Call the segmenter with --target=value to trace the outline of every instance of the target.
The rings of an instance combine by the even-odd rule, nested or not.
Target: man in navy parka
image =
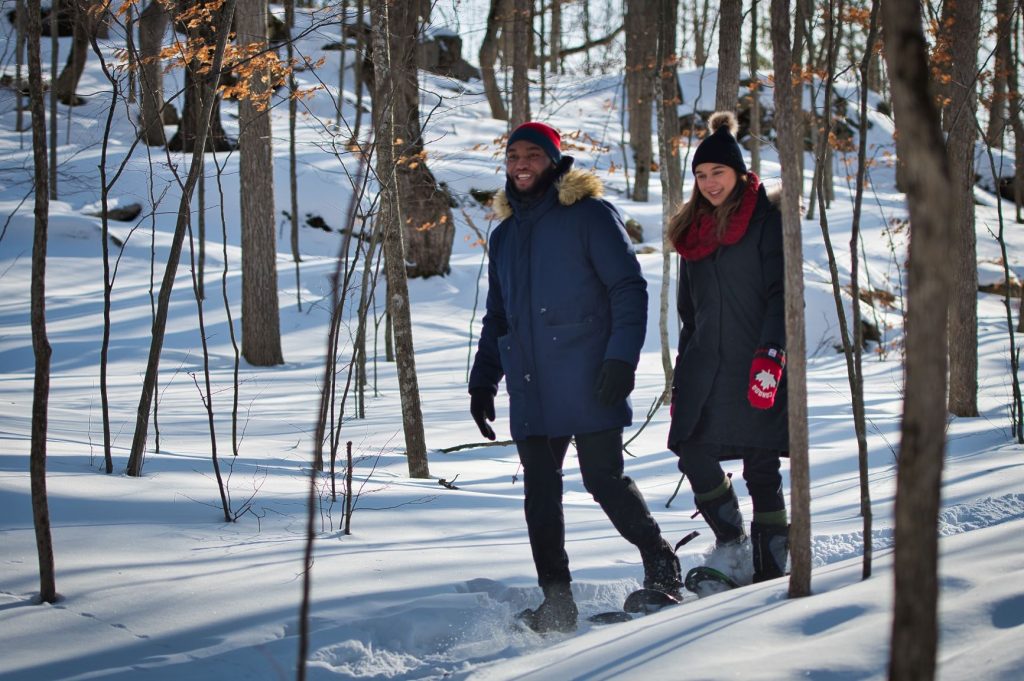
[[[645,336],[647,316],[647,286],[617,210],[602,198],[603,186],[594,174],[572,169],[573,158],[561,154],[559,132],[542,123],[529,122],[514,129],[506,147],[506,190],[495,197],[495,210],[502,220],[490,239],[486,312],[469,384],[472,416],[485,437],[493,440],[494,399],[503,376],[509,397],[510,430],[524,469],[525,513],[534,563],[545,598],[539,607],[519,613],[525,624],[538,631],[570,631],[576,628],[577,612],[570,587],[571,578],[565,549],[561,467],[572,437],[575,441],[583,483],[623,537],[638,547],[644,564],[644,586],[677,595],[680,584],[678,562],[632,480],[623,472],[622,431],[633,420],[629,397]]]

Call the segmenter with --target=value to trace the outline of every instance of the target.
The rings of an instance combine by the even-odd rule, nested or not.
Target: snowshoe
[[[649,614],[670,606],[677,605],[683,601],[677,596],[668,592],[648,588],[644,588],[633,592],[624,600],[623,610],[627,613],[634,613]]]
[[[673,594],[654,589],[643,588],[629,594],[624,602],[623,609],[619,611],[607,611],[590,616],[587,620],[599,624],[608,624],[629,621],[633,619],[635,614],[640,616],[657,612],[664,608],[682,603],[682,599]]]
[[[698,566],[688,571],[684,581],[685,588],[701,598],[739,587],[741,585],[724,573],[706,566]]]

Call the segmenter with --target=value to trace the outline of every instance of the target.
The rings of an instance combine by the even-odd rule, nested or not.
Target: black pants
[[[780,457],[776,451],[748,449],[742,452],[743,468],[743,476],[752,501],[754,513],[767,513],[785,510],[785,499],[782,488],[782,477],[780,471]],[[720,485],[725,476],[718,454],[713,447],[695,446],[682,446],[680,453],[680,468],[686,475],[695,494],[700,494],[712,491]]]
[[[565,545],[565,529],[562,502],[562,466],[570,441],[569,437],[532,437],[515,442],[524,469],[525,513],[531,548],[540,586],[571,581]],[[620,535],[640,549],[642,553],[656,551],[662,544],[660,531],[636,485],[624,472],[621,428],[575,436],[578,459],[585,488],[600,505]]]

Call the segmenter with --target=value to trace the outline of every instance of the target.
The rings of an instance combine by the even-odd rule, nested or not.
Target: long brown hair
[[[669,220],[668,225],[667,236],[671,244],[678,244],[687,230],[694,224],[701,215],[709,214],[713,216],[716,224],[716,236],[721,238],[727,228],[730,217],[739,209],[750,179],[746,173],[737,176],[737,182],[732,192],[720,206],[715,207],[701,194],[695,182],[691,196]]]

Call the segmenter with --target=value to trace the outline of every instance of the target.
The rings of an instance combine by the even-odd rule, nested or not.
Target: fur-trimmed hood
[[[559,203],[564,206],[569,206],[587,198],[601,198],[604,193],[602,181],[592,172],[576,169],[570,169],[555,182]],[[512,215],[512,207],[504,189],[495,195],[493,201],[493,208],[499,220],[504,220]]]

